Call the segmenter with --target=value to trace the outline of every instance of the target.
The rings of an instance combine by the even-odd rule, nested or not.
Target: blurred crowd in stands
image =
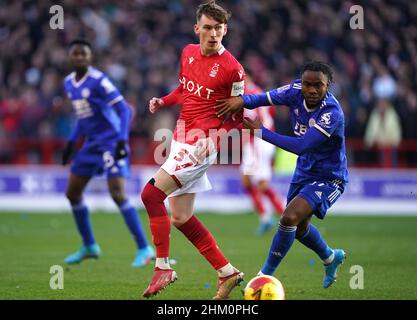
[[[94,46],[94,66],[108,74],[134,109],[131,136],[151,142],[155,129],[162,127],[169,128],[174,126],[179,108],[167,109],[152,116],[147,110],[150,97],[164,95],[178,85],[178,66],[181,50],[186,44],[198,42],[193,32],[196,8],[200,1],[184,0],[135,0],[129,1],[65,0],[60,2],[64,10],[64,30],[51,30],[49,23],[52,16],[49,12],[51,3],[44,1],[2,0],[0,6],[0,163],[6,163],[12,159],[16,139],[64,139],[69,135],[73,122],[72,108],[63,91],[62,84],[64,76],[70,72],[67,56],[67,44],[76,37],[87,38]],[[335,69],[335,81],[331,89],[341,102],[345,113],[347,138],[357,142],[356,152],[349,149],[350,163],[380,161],[357,149],[379,147],[395,166],[398,160],[396,149],[402,142],[417,138],[417,1],[361,0],[364,13],[364,29],[351,30],[349,22],[353,15],[348,11],[357,1],[234,0],[217,2],[233,12],[224,45],[242,64],[260,86],[267,90],[285,84],[300,76],[300,69],[304,62],[314,59],[326,61]],[[277,131],[291,135],[286,107],[279,107],[276,120]],[[405,162],[417,163],[417,148],[411,149]]]

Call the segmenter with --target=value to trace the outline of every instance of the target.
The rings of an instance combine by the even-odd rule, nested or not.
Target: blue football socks
[[[119,207],[125,221],[130,231],[134,237],[137,245],[139,249],[145,249],[148,245],[147,239],[138,216],[136,209],[132,206],[128,200],[124,201]]]
[[[310,224],[309,225],[306,232],[302,237],[298,239],[301,243],[315,252],[323,261],[327,259],[333,254],[333,250],[329,247],[321,236],[318,230],[314,225]]]
[[[266,262],[264,264],[261,270],[262,273],[268,275],[273,275],[276,269],[294,242],[297,226],[285,226],[280,223],[277,231],[273,239]]]
[[[83,201],[75,205],[72,205],[72,209],[76,224],[85,246],[89,246],[95,244],[95,241],[90,221],[90,217],[89,211],[87,207]]]

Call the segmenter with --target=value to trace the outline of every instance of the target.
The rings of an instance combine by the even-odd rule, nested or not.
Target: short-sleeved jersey
[[[100,143],[104,141],[115,140],[117,139],[121,129],[121,120],[113,106],[124,98],[106,75],[93,67],[89,67],[87,72],[82,79],[76,81],[74,72],[68,75],[64,81],[64,86],[68,96],[72,103],[76,116],[81,134],[87,139],[87,143]]]
[[[301,88],[301,80],[299,79],[290,84],[267,92],[267,96],[270,103],[274,105],[284,105],[289,107],[291,112],[291,123],[295,136],[301,137],[312,127],[318,130],[328,138],[326,142],[298,157],[297,164],[292,183],[303,183],[323,179],[330,180],[337,180],[334,182],[346,183],[348,180],[348,173],[345,147],[344,124],[344,115],[340,105],[336,98],[328,91],[320,106],[314,109],[307,108]]]
[[[192,144],[196,141],[196,137],[186,135],[192,130],[203,130],[205,137],[210,135],[209,129],[224,129],[228,131],[233,128],[241,126],[243,118],[243,112],[236,116],[234,121],[229,117],[217,117],[215,108],[216,100],[228,98],[232,96],[237,96],[244,93],[244,87],[245,73],[243,68],[237,60],[223,47],[216,53],[209,56],[201,55],[200,44],[191,44],[184,47],[181,57],[179,80],[182,86],[182,95],[183,101],[177,126],[173,137],[177,140]]]

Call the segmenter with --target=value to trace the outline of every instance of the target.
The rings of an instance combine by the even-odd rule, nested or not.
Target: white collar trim
[[[305,99],[303,99],[303,105],[307,112],[313,112],[319,107],[311,108],[313,109],[308,108],[306,104]]]
[[[76,72],[73,72],[72,75],[72,82],[73,86],[77,88],[81,86],[85,81],[88,77],[91,69],[91,67],[88,67],[87,71],[83,77],[78,81],[77,82],[75,78],[76,76]]]

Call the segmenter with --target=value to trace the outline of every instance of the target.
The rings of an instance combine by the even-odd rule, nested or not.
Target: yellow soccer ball
[[[279,280],[272,276],[266,275],[261,275],[253,278],[248,282],[244,290],[244,300],[285,300],[285,291],[283,286]]]

